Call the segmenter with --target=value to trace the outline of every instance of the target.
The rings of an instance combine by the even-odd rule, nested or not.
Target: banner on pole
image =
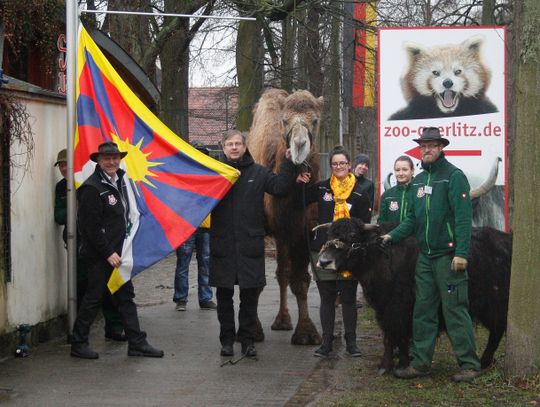
[[[498,27],[418,27],[414,28],[380,28],[379,33],[379,145],[380,191],[384,191],[386,185],[395,183],[392,175],[394,162],[398,156],[409,155],[417,166],[416,172],[420,171],[419,165],[421,158],[418,145],[412,140],[419,137],[424,127],[437,127],[450,142],[444,151],[447,158],[467,175],[472,189],[484,194],[474,204],[473,222],[475,226],[490,226],[506,231],[508,214],[507,201],[506,105],[505,54],[505,29]]]

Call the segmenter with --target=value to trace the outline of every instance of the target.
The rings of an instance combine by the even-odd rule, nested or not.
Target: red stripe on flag
[[[158,176],[157,180],[177,188],[196,193],[200,195],[210,197],[218,200],[222,199],[225,194],[228,190],[230,183],[227,179],[219,175],[214,176],[190,174],[156,173]],[[150,183],[153,178],[149,177]]]
[[[83,166],[88,162],[90,154],[97,151],[100,144],[106,141],[103,137],[100,129],[92,126],[84,125],[78,126],[79,136],[79,141],[74,151],[74,171],[77,172],[81,171]]]
[[[364,107],[365,91],[364,87],[365,85],[365,71],[366,49],[366,31],[361,29],[355,29],[355,48],[353,66],[353,78],[352,101],[352,105],[355,107]],[[363,2],[354,4],[354,18],[358,24],[360,22],[366,24],[366,14],[367,4]]]
[[[132,140],[134,131],[135,117],[134,113],[125,100],[120,94],[118,90],[106,77],[102,75],[102,79],[104,84],[105,90],[108,96],[110,106],[118,132],[117,136],[123,141],[128,140],[133,144]]]
[[[146,205],[162,228],[164,235],[172,248],[176,248],[182,244],[195,230],[195,227],[178,215],[149,191],[148,188],[140,183],[140,188],[143,194]]]
[[[150,159],[157,160],[162,157],[167,157],[175,154],[181,151],[177,149],[160,137],[154,132],[152,134],[153,140],[147,144],[144,145],[143,149],[145,153],[151,153]],[[145,140],[146,142],[149,140]]]

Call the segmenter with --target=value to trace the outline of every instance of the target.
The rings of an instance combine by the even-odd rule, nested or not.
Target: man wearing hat
[[[54,166],[58,167],[59,171],[62,176],[62,179],[56,183],[55,190],[54,218],[56,223],[64,226],[62,236],[65,244],[67,244],[67,233],[66,229],[67,219],[67,178],[66,180],[67,172],[67,154],[66,149],[63,149],[58,152],[56,161]]]
[[[441,304],[446,325],[446,329],[459,365],[460,371],[452,376],[453,380],[459,382],[470,382],[480,374],[480,362],[476,352],[476,347],[472,324],[468,309],[468,284],[467,263],[471,236],[472,218],[472,208],[469,194],[470,186],[464,173],[446,160],[443,150],[449,143],[448,139],[441,137],[438,127],[423,128],[420,138],[413,140],[420,145],[423,171],[412,180],[410,191],[410,209],[407,216],[402,223],[388,234],[379,237],[383,245],[401,240],[414,233],[420,250],[416,266],[416,300],[413,313],[413,341],[411,349],[412,356],[411,365],[403,369],[397,369],[394,373],[397,378],[409,379],[429,375],[439,327],[438,311]]]
[[[91,154],[90,159],[97,163],[94,173],[82,184],[78,191],[78,224],[80,236],[80,257],[86,261],[88,272],[88,286],[77,315],[73,329],[71,351],[71,356],[88,359],[98,359],[98,354],[89,347],[88,340],[90,328],[102,304],[107,289],[107,283],[114,268],[120,266],[123,242],[130,227],[129,216],[129,204],[126,184],[123,177],[125,173],[120,167],[121,160],[128,152],[120,152],[116,144],[109,141],[100,145],[97,152]],[[133,301],[134,293],[132,282],[128,280],[112,297],[121,316],[128,343],[128,356],[163,357],[163,351],[153,348],[146,340],[146,333],[140,330],[136,306]]]
[[[62,149],[57,155],[56,163],[53,165],[58,167],[63,178],[56,184],[55,191],[55,195],[54,218],[56,223],[60,225],[64,225],[63,234],[63,241],[67,245],[67,232],[66,228],[67,220],[67,153],[66,149]],[[117,341],[125,341],[126,338],[123,332],[123,327],[120,315],[116,309],[109,294],[111,293],[106,293],[102,309],[105,322],[105,338]],[[79,308],[88,284],[88,276],[84,261],[77,260],[77,309]]]

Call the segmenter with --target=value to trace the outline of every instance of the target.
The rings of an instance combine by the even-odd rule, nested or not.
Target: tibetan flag
[[[353,68],[353,86],[352,105],[355,107],[373,107],[375,96],[375,59],[376,37],[375,29],[376,25],[377,9],[377,2],[373,0],[369,2],[366,0],[354,3],[354,19],[361,27],[355,30],[355,44]]]
[[[76,185],[80,186],[84,180],[94,172],[95,164],[88,157],[102,143],[110,140],[118,144],[120,150],[129,152],[120,165],[126,170],[131,227],[124,241],[122,252],[122,265],[114,270],[108,285],[111,293],[142,271],[169,254],[190,236],[227,192],[238,177],[235,169],[211,158],[195,149],[175,134],[158,119],[135,95],[116,72],[86,31],[82,27],[79,38],[76,101],[77,123],[74,145],[74,168]]]

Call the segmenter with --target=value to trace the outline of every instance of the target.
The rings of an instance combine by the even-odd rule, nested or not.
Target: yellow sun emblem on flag
[[[123,160],[130,179],[135,183],[142,182],[156,188],[156,186],[150,181],[149,177],[157,177],[157,174],[150,171],[150,168],[163,164],[158,162],[149,162],[147,158],[152,154],[141,152],[142,138],[136,145],[132,145],[128,140],[122,141],[117,135],[113,134],[112,137],[113,141],[118,145],[120,151],[127,152],[127,156]]]

